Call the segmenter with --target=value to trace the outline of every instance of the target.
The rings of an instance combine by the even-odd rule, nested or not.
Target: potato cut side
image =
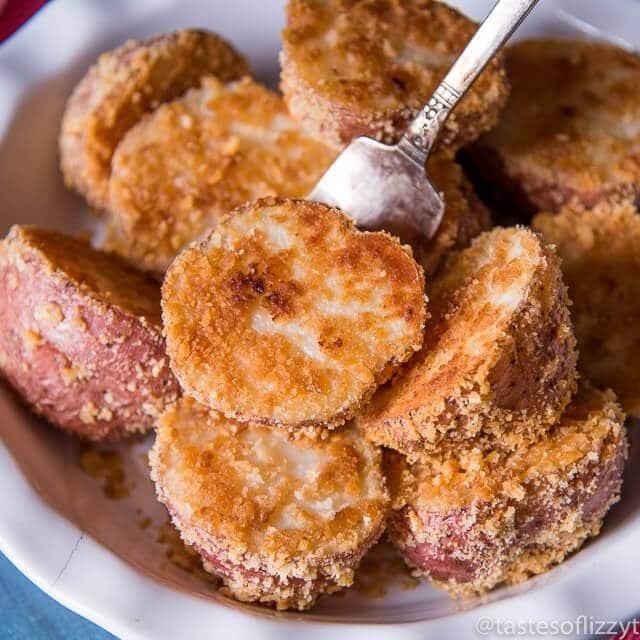
[[[471,161],[496,205],[521,212],[521,220],[540,210],[556,210],[574,199],[589,207],[612,194],[627,193],[636,198],[640,195],[640,57],[610,44],[583,41],[541,39],[520,42],[507,49],[506,59],[508,76],[512,86],[511,95],[496,127],[479,141],[472,151]]]
[[[202,30],[185,29],[139,41],[130,40],[117,49],[102,54],[76,87],[67,104],[63,119],[59,142],[62,173],[67,185],[86,197],[90,204],[99,209],[107,208],[108,184],[113,153],[125,133],[146,114],[162,103],[174,99],[190,88],[199,86],[202,76],[213,74],[225,82],[239,78],[248,72],[248,67],[243,57],[227,42],[215,34]]]
[[[87,243],[50,230],[26,226],[14,226],[0,246],[0,369],[4,377],[28,406],[54,424],[67,431],[91,440],[119,437],[129,433],[148,430],[165,405],[179,397],[178,384],[170,370],[161,333],[160,292],[156,282],[131,268],[118,257],[93,250]]]
[[[381,467],[381,455],[352,425],[333,433],[327,439],[291,438],[285,431],[233,422],[184,397],[160,418],[156,442],[150,454],[151,467],[159,498],[167,507],[183,539],[201,554],[206,569],[222,576],[231,593],[240,600],[275,604],[279,609],[311,607],[320,594],[334,592],[351,585],[355,568],[366,551],[382,534],[388,507],[388,498]]]
[[[640,418],[640,372],[637,365],[640,358],[640,216],[636,208],[630,201],[601,202],[590,210],[576,202],[562,208],[558,214],[540,213],[533,219],[533,225],[547,241],[554,244],[562,262],[562,269],[572,302],[571,313],[579,348],[581,368],[594,383],[604,388],[611,387],[619,397],[626,412]]]
[[[423,349],[392,382],[377,393],[359,420],[366,433],[375,441],[411,455],[459,445],[475,438],[486,439],[491,446],[510,446],[522,439],[534,438],[556,422],[575,390],[577,353],[568,308],[568,300],[557,257],[534,233],[523,228],[497,228],[476,238],[470,247],[451,257],[440,274],[428,288],[430,318],[427,322]]]
[[[229,417],[290,428],[339,425],[349,418],[392,373],[422,345],[425,317],[424,276],[408,250],[386,233],[360,233],[341,211],[312,201],[271,199],[258,200],[234,212],[209,235],[181,253],[168,270],[162,289],[163,315],[171,364],[186,393]]]
[[[190,91],[184,97],[163,106],[128,132],[115,153],[110,188],[110,212],[106,245],[146,270],[162,273],[181,248],[216,224],[221,216],[247,201],[266,196],[301,197],[308,193],[337,154],[323,144],[309,137],[301,127],[290,119],[281,97],[247,78],[225,85],[213,78],[206,78],[201,88]]]
[[[544,437],[532,444],[524,444],[508,454],[495,450],[485,454],[479,449],[467,449],[460,453],[430,455],[411,465],[399,454],[390,454],[386,462],[394,511],[387,534],[410,565],[453,595],[467,595],[484,592],[499,584],[514,584],[548,570],[582,545],[587,538],[598,533],[608,510],[619,498],[627,446],[623,414],[612,391],[600,392],[585,385],[558,424]]]
[[[435,89],[478,27],[474,22],[444,3],[426,0],[289,0],[287,7],[287,26],[283,33],[281,86],[291,114],[303,122],[321,138],[340,148],[358,135],[368,135],[385,142],[395,142],[411,120],[427,102]],[[494,125],[508,92],[502,59],[499,55],[490,64],[449,118],[439,145],[452,151],[469,142]]]

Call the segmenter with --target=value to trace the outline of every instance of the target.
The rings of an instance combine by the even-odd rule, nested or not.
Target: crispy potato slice
[[[448,253],[465,248],[470,244],[473,238],[491,227],[491,214],[478,197],[459,164],[442,154],[436,154],[429,159],[427,170],[429,176],[438,190],[442,193],[445,204],[444,215],[434,237],[427,243],[418,239],[412,242],[415,258],[423,267],[427,276],[435,275],[441,267]]]
[[[388,498],[381,467],[381,453],[352,426],[333,433],[324,441],[303,437],[292,439],[285,431],[233,422],[186,397],[167,410],[159,421],[157,438],[149,457],[159,499],[166,505],[185,542],[195,547],[202,557],[206,569],[222,576],[231,593],[240,600],[273,604],[279,608],[309,609],[321,593],[332,593],[352,584],[354,571],[365,552],[382,534],[388,507]]]
[[[292,428],[339,425],[349,418],[392,373],[422,345],[425,316],[424,276],[408,250],[386,233],[360,233],[341,211],[312,201],[271,199],[258,200],[233,213],[205,239],[182,252],[169,268],[162,289],[163,315],[171,364],[187,394],[232,418]]]
[[[540,213],[534,218],[533,225],[547,241],[554,244],[562,261],[562,269],[572,303],[571,312],[580,354],[580,366],[591,380],[599,386],[612,388],[618,395],[627,413],[640,418],[640,373],[638,366],[640,354],[640,216],[636,208],[630,201],[602,202],[589,211],[578,202],[565,206],[558,214]]]
[[[8,382],[34,411],[62,429],[91,440],[117,437],[149,429],[165,405],[178,397],[178,385],[170,370],[161,333],[160,292],[156,282],[125,264],[120,258],[94,250],[87,243],[50,230],[27,226],[14,226],[0,246],[0,371]]]
[[[213,74],[225,82],[236,79],[249,72],[243,57],[227,42],[215,34],[202,30],[185,29],[140,41],[130,40],[117,49],[102,54],[76,87],[66,106],[59,140],[61,167],[66,184],[86,197],[90,204],[100,210],[107,206],[107,187],[113,153],[125,133],[148,112],[164,102],[174,99],[190,88],[199,86],[202,76]]]
[[[540,39],[520,42],[508,48],[506,56],[508,74],[512,87],[511,95],[496,128],[482,138],[471,152],[471,163],[495,203],[504,209],[520,211],[522,220],[540,210],[557,210],[574,198],[589,208],[613,193],[629,193],[637,199],[640,195],[640,57],[610,44],[583,41]]]
[[[499,584],[513,584],[548,570],[582,545],[587,538],[598,533],[608,510],[619,498],[627,446],[623,414],[612,392],[595,391],[586,385],[581,391],[560,421],[547,436],[532,444],[524,444],[508,454],[495,451],[484,453],[478,449],[467,449],[460,453],[426,456],[411,466],[400,454],[390,454],[386,462],[394,511],[387,534],[409,564],[455,596],[484,592]]]
[[[335,157],[335,152],[309,136],[289,118],[281,97],[247,78],[225,86],[214,78],[207,78],[200,89],[190,91],[182,98],[163,106],[128,132],[114,155],[110,192],[111,215],[108,220],[107,245],[144,269],[162,274],[179,249],[214,225],[222,215],[247,201],[266,196],[300,197],[306,195]]]
[[[369,135],[385,142],[395,142],[411,120],[427,102],[437,85],[473,34],[477,25],[458,11],[441,2],[425,0],[289,0],[287,7],[287,27],[283,33],[281,86],[291,114],[302,121],[321,138],[340,148],[358,135]],[[469,142],[494,125],[508,92],[502,59],[499,55],[483,73],[449,118],[439,145],[452,151]]]
[[[568,308],[568,300],[557,257],[534,233],[523,228],[497,228],[476,238],[470,248],[452,256],[441,273],[428,288],[430,318],[426,324],[424,348],[407,366],[401,374],[377,393],[359,420],[367,435],[377,442],[411,455],[452,447],[475,438],[490,438],[491,445],[510,446],[522,439],[533,439],[556,422],[575,391],[577,353]]]

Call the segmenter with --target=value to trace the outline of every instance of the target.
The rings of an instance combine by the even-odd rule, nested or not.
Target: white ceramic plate
[[[518,587],[499,590],[484,598],[456,602],[425,584],[407,591],[402,576],[391,579],[385,597],[373,598],[352,590],[343,596],[324,599],[310,614],[282,613],[235,603],[223,597],[212,585],[177,565],[174,548],[166,539],[166,514],[154,498],[143,456],[149,440],[107,448],[112,454],[111,474],[124,495],[118,499],[107,498],[104,478],[92,476],[78,464],[81,454],[78,444],[31,417],[2,389],[0,399],[0,549],[33,581],[55,598],[119,636],[129,638],[210,638],[222,632],[234,638],[258,640],[302,631],[308,639],[335,636],[345,639],[473,637],[478,619],[576,621],[581,614],[606,619],[625,619],[639,610],[640,558],[640,459],[633,449],[622,503],[613,510],[602,535],[558,569]],[[85,204],[64,189],[57,166],[56,137],[66,96],[97,54],[131,37],[140,37],[185,26],[200,26],[222,33],[247,54],[261,79],[275,87],[283,2],[276,0],[110,0],[54,0],[0,49],[0,233],[16,222],[38,223],[76,231],[89,223]],[[564,0],[543,0],[522,30],[522,34],[576,34],[613,38],[629,47],[640,46],[640,3],[635,0]],[[469,0],[455,3],[478,19],[487,11],[490,2]],[[578,622],[565,637],[579,636],[590,630]],[[125,480],[118,483],[119,464]]]

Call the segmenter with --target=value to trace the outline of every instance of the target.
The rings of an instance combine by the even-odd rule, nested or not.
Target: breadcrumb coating
[[[188,398],[183,398],[167,410],[158,421],[157,439],[149,457],[159,498],[168,508],[184,540],[198,550],[205,561],[205,568],[221,575],[232,594],[238,599],[275,604],[279,608],[309,608],[322,592],[332,592],[351,585],[355,568],[364,553],[382,534],[389,500],[382,472],[380,451],[366,441],[353,425],[346,427],[323,440],[304,437],[294,438],[285,431],[231,421]]]
[[[161,334],[160,291],[156,282],[133,269],[117,257],[94,250],[87,243],[50,230],[28,226],[14,226],[0,245],[0,369],[10,384],[33,410],[61,428],[91,440],[117,437],[133,432],[147,430],[167,403],[178,398],[178,385],[170,370]]]
[[[189,91],[184,97],[160,107],[128,132],[114,154],[112,175],[109,186],[111,215],[108,220],[107,246],[146,270],[162,273],[181,248],[216,224],[220,217],[247,201],[266,196],[301,197],[307,195],[337,154],[324,144],[309,137],[301,127],[290,119],[281,97],[247,78],[225,85],[214,78],[205,78],[201,88]]]
[[[234,80],[248,73],[248,67],[243,57],[235,51],[231,45],[215,34],[203,30],[184,29],[172,33],[164,34],[140,41],[130,40],[117,49],[102,54],[76,87],[68,101],[63,118],[59,142],[61,167],[66,184],[86,197],[90,204],[99,209],[107,208],[107,189],[113,153],[125,133],[146,114],[163,102],[174,99],[190,88],[199,86],[201,77],[212,74],[224,81]]]
[[[556,422],[575,391],[577,353],[568,308],[568,300],[557,257],[532,231],[522,228],[497,228],[474,239],[471,247],[451,256],[441,273],[428,287],[430,318],[426,324],[424,346],[397,377],[377,393],[358,419],[362,428],[374,441],[411,455],[447,448],[454,448],[474,438],[489,437],[490,446],[512,446],[522,439],[532,439]]]
[[[358,135],[369,135],[385,142],[396,142],[411,119],[419,112],[475,31],[477,25],[458,11],[443,3],[426,0],[289,0],[286,8],[287,26],[283,33],[281,87],[291,114],[303,122],[321,138],[340,148]],[[481,75],[447,121],[439,146],[452,151],[473,140],[494,125],[499,111],[506,100],[508,89],[501,56],[497,56]]]
[[[244,206],[222,222],[205,239],[182,252],[169,268],[162,289],[163,316],[171,364],[186,394],[232,418],[293,428],[340,425],[348,419],[393,372],[422,346],[425,317],[424,274],[408,250],[386,233],[360,231],[338,210],[316,202],[267,198]]]
[[[562,262],[562,269],[572,302],[571,313],[579,348],[581,368],[594,383],[604,388],[611,387],[619,397],[626,412],[640,418],[640,372],[637,364],[640,359],[640,217],[636,208],[629,200],[602,202],[590,210],[576,202],[563,207],[558,214],[540,213],[533,219],[533,225],[547,241],[554,244]]]
[[[511,95],[495,129],[483,137],[472,154],[472,161],[481,177],[504,203],[529,214],[542,210],[557,210],[574,198],[589,208],[613,193],[628,193],[637,199],[640,195],[640,56],[606,43],[569,40],[537,39],[517,43],[507,49],[506,58],[507,71],[512,87]]]
[[[496,450],[485,452],[475,448],[422,457],[418,463],[410,465],[398,454],[389,454],[386,464],[394,510],[388,533],[409,564],[455,596],[482,593],[500,584],[514,584],[549,569],[581,546],[588,537],[598,533],[606,512],[619,498],[627,446],[623,413],[612,391],[601,392],[584,385],[562,419],[548,434],[532,444],[523,443],[514,451],[507,453]]]
[[[442,265],[448,253],[468,247],[474,237],[491,227],[491,216],[489,211],[480,200],[459,164],[442,154],[434,154],[428,161],[427,174],[444,199],[445,207],[442,220],[433,238],[428,243],[417,239],[411,242],[415,258],[423,267],[427,277],[436,274]]]

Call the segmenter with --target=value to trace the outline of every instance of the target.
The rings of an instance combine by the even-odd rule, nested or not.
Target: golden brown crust
[[[291,436],[284,431],[233,422],[186,397],[167,410],[159,420],[156,442],[150,454],[150,461],[159,499],[166,504],[185,541],[197,548],[205,560],[205,567],[222,575],[233,595],[239,599],[272,603],[281,608],[309,608],[321,592],[334,591],[351,584],[354,570],[363,554],[382,533],[388,505],[388,497],[382,473],[380,452],[352,426],[333,433],[323,440]]]
[[[396,142],[409,122],[425,104],[444,75],[476,29],[475,23],[444,3],[412,0],[289,0],[287,7],[287,27],[283,33],[281,86],[291,114],[314,131],[320,138],[340,147],[358,135],[369,135],[386,142]],[[440,145],[454,151],[494,125],[508,92],[502,57],[494,59],[447,121]]]
[[[477,235],[491,227],[491,216],[489,211],[480,200],[460,166],[443,154],[437,154],[430,157],[427,168],[428,175],[437,189],[441,192],[445,203],[444,215],[434,237],[427,243],[420,241],[412,242],[414,257],[423,267],[428,278],[437,273],[449,252],[466,248]]]
[[[249,204],[231,214],[207,238],[182,252],[169,268],[162,289],[163,315],[171,364],[186,393],[231,417],[293,428],[318,425],[335,426],[347,420],[394,371],[422,345],[425,316],[424,279],[422,270],[411,257],[410,251],[386,233],[360,232],[339,210],[314,202],[268,198]]]
[[[637,95],[640,82],[640,57],[609,44],[583,41],[540,39],[520,42],[508,48],[506,56],[507,71],[512,87],[511,95],[495,129],[483,137],[471,155],[473,163],[482,179],[492,185],[496,193],[508,191],[512,202],[530,212],[558,209],[574,198],[590,207],[613,193],[628,193],[640,198],[640,100]]]
[[[410,564],[454,595],[483,592],[501,583],[512,584],[547,570],[581,545],[587,537],[597,534],[608,509],[619,497],[627,446],[623,414],[612,391],[600,392],[585,385],[559,423],[541,440],[508,453],[496,450],[486,453],[478,449],[468,449],[461,452],[424,456],[418,464],[408,465],[399,454],[388,456],[387,468],[395,513],[390,522],[389,536]]]
[[[35,227],[14,226],[0,246],[0,365],[4,377],[34,411],[63,429],[92,440],[117,437],[131,432],[148,430],[166,404],[178,397],[178,385],[170,370],[161,334],[160,295],[158,284],[134,270],[117,257],[93,250],[87,243],[56,232]]]
[[[600,203],[590,210],[575,202],[562,208],[559,213],[540,213],[533,219],[533,225],[549,242],[554,244],[562,261],[562,269],[572,303],[571,311],[580,353],[580,367],[597,386],[613,388],[628,413],[640,418],[640,372],[638,368],[640,356],[640,215],[632,203],[624,200]]]
[[[444,447],[458,447],[460,443],[478,437],[494,436],[502,446],[512,446],[520,440],[533,438],[556,422],[575,390],[577,353],[569,315],[566,289],[562,281],[557,257],[534,233],[523,228],[497,228],[476,238],[470,248],[451,256],[440,275],[428,288],[431,316],[426,325],[424,348],[391,383],[378,392],[358,420],[367,435],[377,442],[411,455]]]
[[[181,98],[160,107],[130,130],[120,143],[113,157],[112,174],[109,186],[110,208],[106,245],[145,270],[162,273],[181,248],[216,224],[219,218],[244,202],[267,196],[304,197],[335,158],[335,151],[309,137],[302,128],[290,119],[281,97],[247,78],[225,85],[211,77],[203,79],[201,88],[192,90]]]
[[[199,86],[201,77],[212,73],[224,81],[236,79],[249,72],[245,60],[222,38],[207,31],[185,29],[140,41],[129,41],[117,49],[102,54],[76,87],[68,102],[63,119],[59,142],[62,171],[67,185],[85,196],[91,205],[99,209],[107,206],[107,183],[111,168],[111,157],[116,147],[126,132],[146,113],[156,108],[158,104],[173,99],[192,87]]]

